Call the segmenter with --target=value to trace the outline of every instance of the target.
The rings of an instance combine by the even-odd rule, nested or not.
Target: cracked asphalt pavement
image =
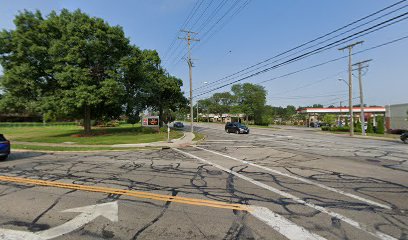
[[[14,152],[8,161],[0,162],[0,176],[12,177],[10,181],[0,181],[0,239],[35,239],[93,239],[408,239],[408,146],[398,142],[354,138],[324,134],[309,129],[285,128],[274,130],[252,128],[250,134],[240,135],[225,133],[222,125],[200,123],[196,130],[205,134],[207,139],[187,148],[120,152],[60,153]],[[81,208],[105,203],[117,203],[117,210],[103,207],[97,215],[93,212],[86,212]],[[72,185],[98,187],[97,191],[88,191]],[[249,207],[247,211],[233,209],[232,204]],[[223,208],[217,207],[217,202],[230,204]],[[126,190],[132,194],[123,194],[118,190]],[[34,183],[23,182],[22,178],[28,179]],[[44,186],[39,180],[46,182],[49,186]],[[59,183],[72,184],[67,186]]]

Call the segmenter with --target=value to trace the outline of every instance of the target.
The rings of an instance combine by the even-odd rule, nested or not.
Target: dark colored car
[[[406,133],[401,134],[400,138],[403,142],[407,144],[408,142],[408,132],[404,132]]]
[[[4,160],[7,159],[7,158],[10,153],[10,142],[5,138],[3,134],[0,134],[0,160]]]
[[[183,128],[184,126],[185,125],[181,122],[175,122],[173,125],[173,127],[178,128]]]
[[[230,123],[227,123],[225,126],[225,130],[227,133],[231,133],[232,132],[238,134],[243,133],[247,134],[249,133],[249,129],[245,125],[238,122],[234,122]]]

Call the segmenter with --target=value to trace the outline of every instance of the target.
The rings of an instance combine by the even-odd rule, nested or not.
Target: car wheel
[[[5,161],[6,160],[8,156],[0,156],[0,161]]]

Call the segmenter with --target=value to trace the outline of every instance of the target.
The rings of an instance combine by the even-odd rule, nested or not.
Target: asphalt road
[[[51,153],[16,152],[6,162],[0,162],[0,239],[408,239],[408,146],[398,142],[359,139],[325,134],[308,129],[287,128],[278,130],[254,129],[247,135],[226,134],[223,130],[223,126],[215,124],[200,124],[197,130],[206,134],[208,138],[195,146],[178,149],[150,150],[135,152]]]

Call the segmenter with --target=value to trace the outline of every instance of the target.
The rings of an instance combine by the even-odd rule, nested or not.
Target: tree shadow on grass
[[[91,130],[91,134],[87,135],[85,133],[83,129],[73,130],[65,133],[53,135],[49,137],[95,137],[99,136],[118,135],[125,135],[150,134],[158,132],[156,130],[151,128],[131,127],[110,127],[112,128],[106,127],[95,127]]]

